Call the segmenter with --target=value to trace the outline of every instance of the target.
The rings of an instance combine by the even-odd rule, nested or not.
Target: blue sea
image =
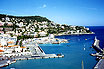
[[[97,63],[96,58],[97,57],[90,56],[91,53],[95,53],[96,51],[93,49],[91,47],[94,41],[94,37],[97,36],[97,37],[100,41],[100,45],[102,49],[104,46],[104,27],[102,26],[95,26],[93,27],[91,26],[89,27],[91,31],[95,32],[95,34],[85,35],[73,35],[59,36],[55,37],[57,38],[68,39],[69,41],[69,43],[55,44],[40,44],[40,46],[45,52],[45,53],[49,54],[53,54],[56,53],[54,54],[61,53],[65,55],[65,57],[63,58],[55,58],[45,59],[41,59],[25,60],[17,61],[17,62],[8,66],[3,68],[4,69],[8,69],[12,68],[19,69],[82,69],[82,62],[83,60],[84,69],[93,69],[93,68],[96,64]],[[86,39],[88,40],[85,40]]]

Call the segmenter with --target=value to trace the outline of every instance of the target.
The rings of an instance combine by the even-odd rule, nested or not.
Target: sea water
[[[4,67],[4,69],[8,69],[12,68],[19,69],[82,69],[82,60],[83,62],[84,69],[91,69],[96,65],[97,61],[95,59],[97,58],[89,55],[92,53],[96,53],[97,52],[93,49],[91,47],[94,41],[94,38],[96,35],[99,40],[100,38],[100,45],[103,49],[104,41],[104,31],[103,33],[104,28],[102,25],[102,27],[100,26],[98,27],[88,27],[92,30],[91,31],[95,32],[95,34],[83,35],[73,35],[59,36],[55,37],[57,38],[68,39],[69,43],[55,44],[40,44],[40,47],[44,50],[46,54],[56,54],[61,53],[65,55],[65,57],[63,58],[57,58],[43,59],[39,59],[25,60],[17,61],[17,62],[6,67]]]

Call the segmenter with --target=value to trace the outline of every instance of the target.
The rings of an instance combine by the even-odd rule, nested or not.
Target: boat
[[[99,53],[95,53],[97,54],[89,54],[92,56],[102,57],[103,55]]]
[[[84,69],[83,59],[82,62],[82,69]]]
[[[84,49],[85,51],[85,48]]]
[[[86,38],[85,40],[87,40]]]
[[[100,40],[98,40],[95,36],[94,43],[93,42],[92,46],[97,52],[99,52],[103,53],[103,51],[100,47],[99,44]]]

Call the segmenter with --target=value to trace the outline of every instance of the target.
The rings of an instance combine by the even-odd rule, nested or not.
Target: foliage
[[[25,19],[27,23],[29,23],[31,19],[33,21],[37,20],[37,22],[44,22],[42,21],[52,22],[50,20],[45,17],[37,16],[14,16],[10,15],[0,14],[0,19],[7,17],[6,16],[10,18],[16,18],[21,19]]]

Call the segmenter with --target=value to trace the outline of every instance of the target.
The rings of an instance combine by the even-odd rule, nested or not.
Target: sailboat
[[[85,51],[85,48],[84,49]]]
[[[82,62],[82,69],[84,69],[83,59]]]
[[[85,49],[85,44],[84,46],[84,51]]]

